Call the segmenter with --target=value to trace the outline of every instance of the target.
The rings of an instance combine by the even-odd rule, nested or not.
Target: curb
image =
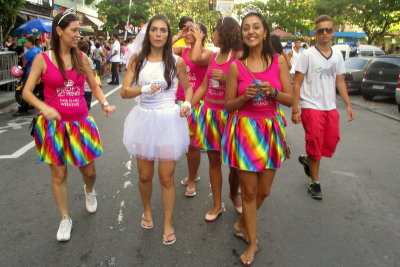
[[[354,106],[356,106],[365,110],[367,110],[379,115],[381,115],[387,118],[395,120],[399,122],[400,122],[400,117],[395,117],[394,115],[378,111],[367,107],[353,102],[351,100],[351,104]]]

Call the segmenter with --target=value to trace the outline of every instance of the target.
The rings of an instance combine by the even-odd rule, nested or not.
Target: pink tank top
[[[226,75],[228,72],[230,64],[236,59],[232,54],[226,63],[221,64],[217,64],[216,59],[218,54],[214,53],[210,61],[210,64],[207,70],[208,88],[206,94],[207,99],[220,100],[225,100],[226,83],[227,82],[223,81],[212,80],[212,69],[221,69]],[[217,109],[221,110],[225,109],[224,104],[214,103],[209,102],[205,100],[204,105],[208,108]]]
[[[80,120],[88,116],[88,111],[84,96],[84,88],[85,76],[81,75],[75,70],[66,70],[66,74],[67,80],[65,81],[59,69],[55,66],[46,53],[41,53],[46,62],[47,67],[45,73],[41,76],[44,86],[44,97],[47,104],[54,108],[60,113],[62,121],[73,121]]]
[[[200,86],[204,78],[207,71],[207,65],[199,65],[195,64],[188,59],[187,54],[189,52],[190,48],[185,48],[181,56],[184,61],[186,65],[186,69],[188,78],[193,88],[193,94]],[[184,90],[181,84],[180,85],[179,83],[178,88],[176,95],[177,100],[185,100],[184,91]]]
[[[277,105],[276,100],[264,97],[261,99],[252,99],[248,101],[239,109],[238,114],[240,116],[247,117],[255,119],[261,119],[270,118],[277,114]],[[273,55],[273,60],[269,68],[262,72],[253,72],[254,76],[259,80],[270,83],[272,87],[277,88],[280,92],[281,90],[280,73],[278,60],[279,54]],[[250,72],[243,64],[240,60],[233,61],[237,64],[238,68],[238,97],[244,94],[248,85],[253,83],[254,79]]]

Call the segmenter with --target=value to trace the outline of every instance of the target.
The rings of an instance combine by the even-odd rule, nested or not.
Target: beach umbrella
[[[33,20],[28,21],[20,26],[16,29],[14,31],[14,35],[32,34],[41,33],[51,33],[52,27],[52,22],[51,20],[43,19],[38,18]]]

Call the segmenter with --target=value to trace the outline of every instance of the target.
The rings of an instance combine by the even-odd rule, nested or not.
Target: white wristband
[[[151,85],[149,84],[147,85],[143,85],[141,88],[141,93],[143,94],[147,94],[151,93]]]
[[[187,101],[183,101],[185,102],[181,105],[184,106],[189,107],[190,110],[191,108],[191,103]]]

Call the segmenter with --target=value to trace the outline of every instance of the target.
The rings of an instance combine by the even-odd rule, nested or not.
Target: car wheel
[[[366,100],[372,100],[374,96],[367,93],[362,93],[362,97]]]

